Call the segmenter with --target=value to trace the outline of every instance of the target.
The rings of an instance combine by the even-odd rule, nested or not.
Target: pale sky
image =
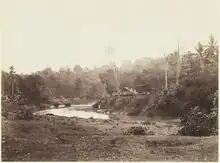
[[[189,50],[193,50],[198,41],[206,43],[210,34],[213,34],[219,41],[220,17],[219,6],[220,0],[1,0],[0,5],[0,11],[1,21],[0,28],[2,29],[1,52],[3,55],[3,69],[7,69],[11,64],[16,67],[17,72],[32,72],[48,67],[56,70],[63,66],[68,66],[72,67],[76,64],[89,67],[98,66],[108,63],[104,50],[105,46],[110,45],[115,48],[114,59],[119,65],[122,60],[134,60],[143,57],[162,56],[166,53],[171,52],[177,48],[177,40],[179,40],[180,46],[180,50],[184,52]]]

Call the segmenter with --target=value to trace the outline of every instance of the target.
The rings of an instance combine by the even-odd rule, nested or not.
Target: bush
[[[218,86],[218,80],[216,75],[213,75],[204,73],[200,75],[202,76],[189,76],[181,77],[180,80],[180,85],[178,86],[170,86],[170,87],[166,92],[158,93],[157,96],[157,101],[152,108],[149,109],[149,113],[152,115],[166,116],[179,117],[182,115],[187,113],[192,108],[199,106],[199,107],[205,109],[203,110],[209,113],[213,107],[213,100],[215,96],[215,102],[217,108],[218,93],[216,90]]]
[[[33,114],[30,110],[26,108],[22,108],[21,110],[21,107],[15,117],[17,120],[33,120],[34,119],[34,115]]]
[[[186,114],[180,118],[181,122],[181,124],[180,122],[181,127],[179,131],[179,134],[187,136],[208,136],[217,134],[218,126],[218,111],[219,110],[215,109],[210,113],[208,113],[198,107],[194,107]]]
[[[200,106],[198,107],[206,109],[209,111],[213,106],[213,96],[216,91],[218,87],[218,76],[204,73],[200,76],[192,77],[188,77],[184,79],[181,80],[180,83],[182,85],[179,89],[176,95],[178,99],[182,99],[185,102],[190,102],[192,105],[192,107]]]
[[[48,106],[42,104],[38,107],[40,107],[40,109],[46,109],[47,107]]]
[[[183,115],[184,109],[182,106],[184,106],[184,102],[177,98],[176,95],[179,90],[179,87],[172,87],[167,90],[168,91],[161,92],[157,92],[155,95],[154,103],[148,107],[147,114],[147,116],[151,117],[156,116],[178,117],[182,115]]]
[[[127,109],[128,111],[127,115],[130,116],[136,116],[141,114],[142,112],[146,107],[149,101],[149,97],[145,95],[140,95],[138,96],[134,97],[136,98],[131,98],[129,105],[129,109]]]
[[[116,102],[117,98],[117,96],[115,97],[111,97],[110,101],[109,99],[109,104],[110,106],[114,106]]]
[[[133,127],[129,128],[125,134],[128,135],[146,135],[145,129],[141,126],[136,126],[138,127],[131,126]]]
[[[91,106],[94,108],[98,108],[99,104],[100,103],[96,103]]]
[[[56,108],[60,107],[59,106],[59,103],[55,103],[52,105]]]
[[[65,103],[65,107],[71,107],[71,103]]]
[[[8,111],[4,110],[3,110],[2,111],[2,117],[7,118],[8,118],[8,114],[9,116]]]

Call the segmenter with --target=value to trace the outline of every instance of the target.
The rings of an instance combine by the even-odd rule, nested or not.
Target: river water
[[[72,117],[87,118],[91,118],[91,117],[95,119],[109,119],[109,116],[106,114],[99,113],[92,111],[92,105],[74,105],[72,106],[67,108],[63,107],[65,108],[49,109],[45,110],[36,112],[35,114],[40,115],[53,114],[59,116]]]

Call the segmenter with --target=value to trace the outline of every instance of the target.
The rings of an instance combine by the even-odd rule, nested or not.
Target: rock
[[[47,113],[46,116],[55,116],[55,115],[51,113]]]

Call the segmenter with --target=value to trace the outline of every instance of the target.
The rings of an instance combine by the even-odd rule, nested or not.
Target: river
[[[92,110],[92,104],[86,104],[82,105],[72,105],[72,106],[67,108],[63,107],[64,108],[49,109],[41,111],[39,111],[34,114],[39,115],[53,114],[59,116],[72,117],[87,118],[91,118],[91,117],[95,119],[109,119],[109,116],[106,114],[98,113],[94,111],[90,111]]]

